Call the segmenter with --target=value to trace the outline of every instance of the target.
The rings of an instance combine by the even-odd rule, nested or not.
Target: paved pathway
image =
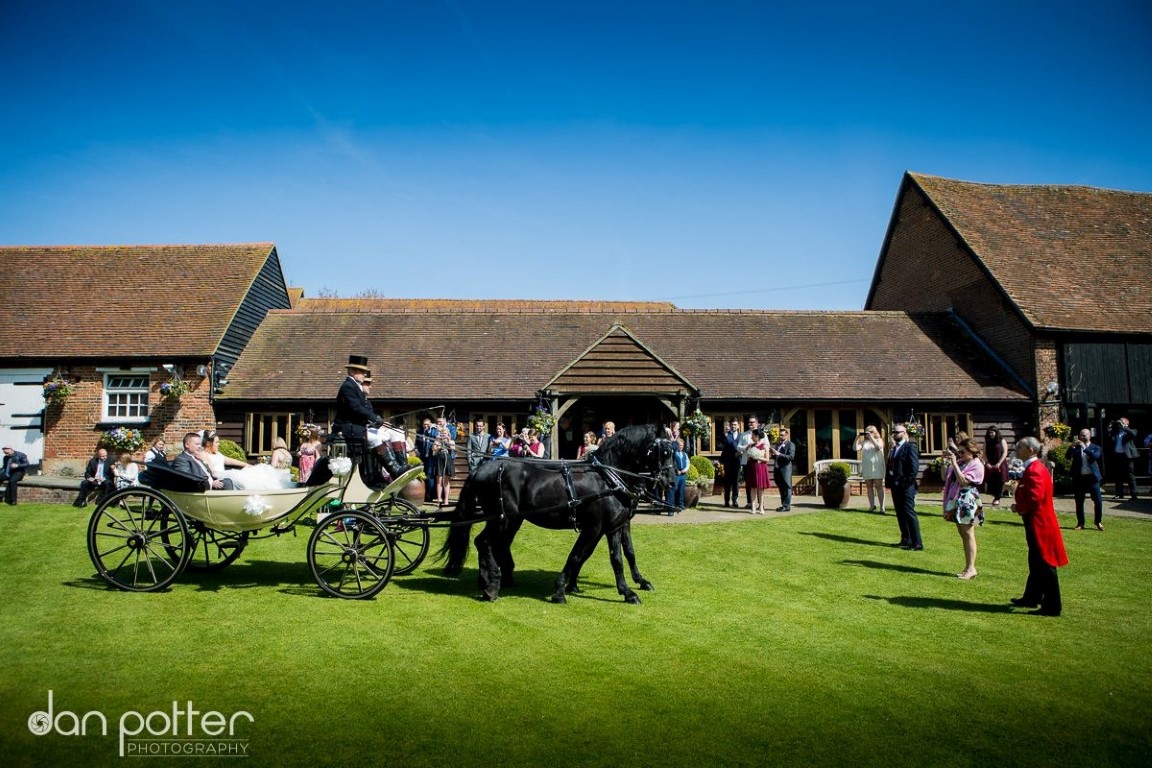
[[[636,524],[683,523],[700,523],[745,520],[758,520],[809,513],[827,510],[819,496],[797,496],[793,497],[792,511],[784,513],[770,511],[765,515],[751,515],[747,509],[736,510],[724,507],[720,496],[712,496],[695,508],[686,510],[673,517],[645,510],[643,506],[635,519]],[[1109,496],[1105,494],[1104,509],[1105,526],[1108,517],[1126,517],[1152,521],[1152,499],[1144,497],[1135,502],[1127,501],[1111,501]],[[1070,495],[1057,497],[1054,501],[1058,516],[1074,518],[1075,510],[1074,500]],[[917,507],[940,507],[942,503],[942,493],[925,492],[918,495]],[[867,496],[854,496],[850,500],[846,513],[867,513],[868,505]],[[769,511],[779,506],[779,496],[773,492],[766,500]],[[1092,504],[1090,498],[1086,503],[1087,524],[1092,525]],[[1009,512],[1011,501],[1002,502],[1004,511]],[[895,516],[890,506],[887,513],[895,522]]]

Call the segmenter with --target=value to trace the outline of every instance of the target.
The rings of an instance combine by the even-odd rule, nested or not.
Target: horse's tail
[[[459,494],[454,514],[448,518],[449,526],[446,541],[434,558],[436,562],[444,562],[444,574],[451,577],[459,576],[467,559],[471,537],[472,523],[465,522],[475,517],[476,499],[472,487],[472,479],[470,476],[465,482]]]

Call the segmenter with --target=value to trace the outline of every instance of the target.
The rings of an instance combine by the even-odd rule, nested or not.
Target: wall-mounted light
[[[1059,387],[1058,383],[1054,380],[1050,380],[1047,384],[1045,390],[1049,396],[1054,397],[1059,394]]]
[[[203,364],[199,364],[196,369],[196,374],[202,378],[206,377],[208,373],[208,367]]]

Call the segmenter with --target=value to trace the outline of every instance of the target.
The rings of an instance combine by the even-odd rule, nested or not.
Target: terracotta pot
[[[685,506],[688,508],[696,508],[699,502],[701,494],[699,488],[695,485],[688,485],[685,490]]]
[[[705,481],[699,484],[698,485],[701,499],[714,495],[714,481],[710,480],[711,481]]]
[[[843,509],[848,507],[851,495],[850,484],[845,484],[842,488],[836,489],[823,488],[821,493],[824,506],[830,508],[836,508]]]
[[[425,480],[411,480],[404,488],[402,493],[405,499],[418,505],[423,504],[425,499]]]

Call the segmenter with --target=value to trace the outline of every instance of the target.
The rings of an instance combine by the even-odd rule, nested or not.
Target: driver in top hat
[[[364,391],[362,385],[369,372],[367,357],[358,355],[350,355],[347,370],[348,375],[341,385],[337,396],[333,432],[342,433],[352,456],[358,456],[363,452],[367,434],[367,426],[378,422],[379,418],[373,411]]]

